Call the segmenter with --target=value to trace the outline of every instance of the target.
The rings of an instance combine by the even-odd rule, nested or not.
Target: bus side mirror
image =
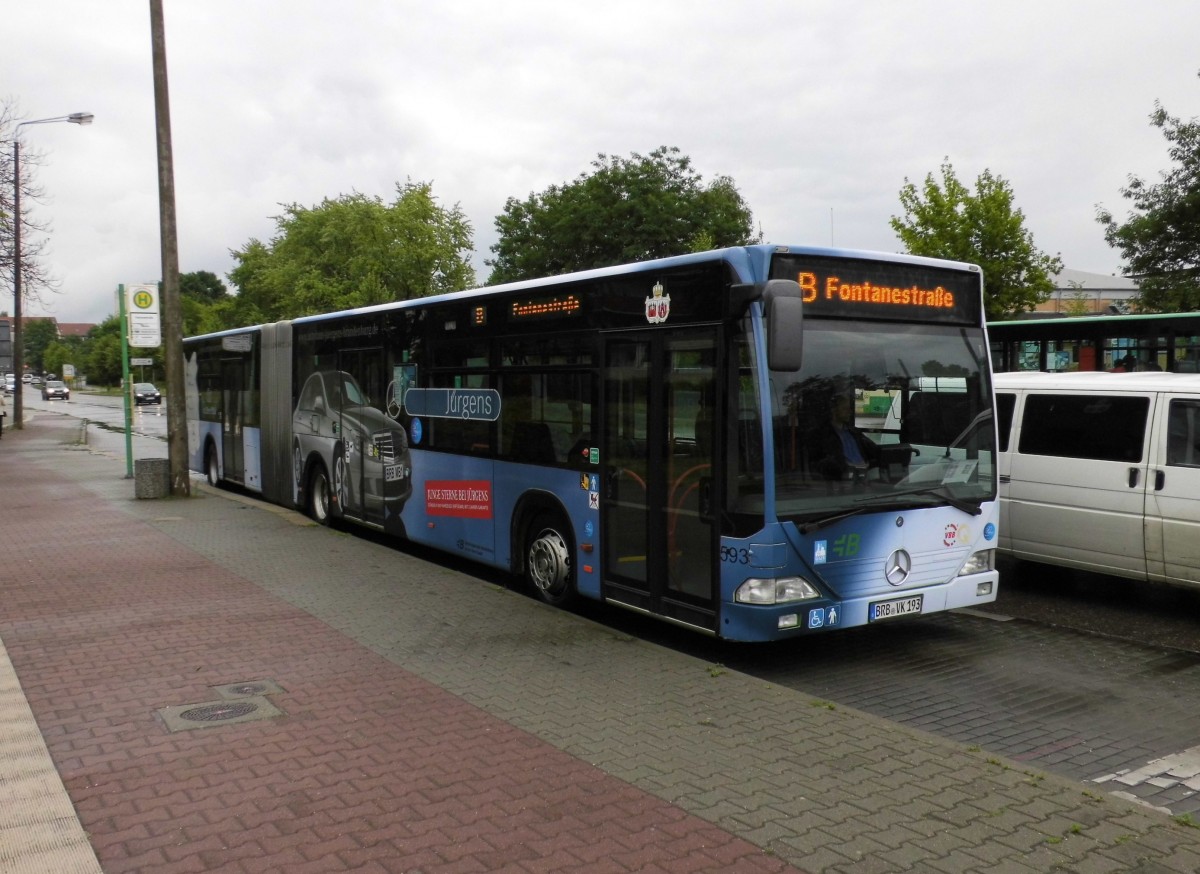
[[[802,292],[797,282],[792,280],[774,279],[766,282],[762,295],[766,323],[768,368],[773,371],[794,371],[800,369],[802,362]]]

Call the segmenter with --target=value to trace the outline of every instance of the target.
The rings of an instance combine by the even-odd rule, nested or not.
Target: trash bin
[[[135,497],[139,499],[151,499],[167,497],[170,493],[170,475],[169,460],[165,458],[147,458],[143,459],[135,459],[134,468],[135,490]]]

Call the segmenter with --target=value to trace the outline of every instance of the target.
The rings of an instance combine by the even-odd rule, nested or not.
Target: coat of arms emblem
[[[668,319],[670,307],[670,296],[663,293],[664,289],[661,282],[657,282],[652,289],[652,295],[645,299],[647,321],[651,324],[665,323]]]

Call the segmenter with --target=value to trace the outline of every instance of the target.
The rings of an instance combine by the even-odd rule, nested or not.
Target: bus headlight
[[[962,567],[959,572],[959,576],[968,575],[993,570],[995,567],[995,550],[989,549],[979,551],[973,554]]]
[[[777,579],[748,579],[739,586],[735,593],[735,601],[740,603],[757,604],[778,604],[819,598],[820,594],[810,583],[800,577],[786,577]]]

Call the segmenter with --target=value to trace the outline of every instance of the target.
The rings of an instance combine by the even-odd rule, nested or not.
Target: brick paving
[[[192,499],[136,500],[120,454],[100,440],[81,448],[74,420],[43,412],[0,442],[0,637],[68,797],[103,872],[805,871],[810,872],[1200,871],[1200,831],[1164,815],[1006,760],[647,644],[390,545],[309,525],[297,514],[198,487]],[[172,732],[166,711],[208,706],[219,714],[270,702],[281,714]],[[56,870],[18,852],[26,825],[0,817],[0,871]],[[0,759],[0,811],[17,783]]]

